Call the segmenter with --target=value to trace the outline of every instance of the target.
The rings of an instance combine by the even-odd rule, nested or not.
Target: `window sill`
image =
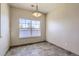
[[[24,39],[35,38],[40,38],[42,36],[36,36],[32,37],[26,37],[22,38],[22,37],[18,39]]]

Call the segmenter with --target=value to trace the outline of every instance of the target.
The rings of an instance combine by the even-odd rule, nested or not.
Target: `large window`
[[[22,18],[19,20],[19,37],[22,38],[32,37],[36,37],[41,36],[40,21],[35,20],[31,20]]]

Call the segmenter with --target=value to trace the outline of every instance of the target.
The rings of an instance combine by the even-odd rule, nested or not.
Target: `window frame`
[[[41,25],[41,21],[39,20],[30,19],[26,18],[19,18],[19,20],[22,19],[31,20],[30,26],[31,25],[29,29],[30,29],[30,34],[31,32],[30,36],[31,35],[30,37],[20,37],[20,30],[25,28],[20,28],[20,27],[19,25],[18,37],[21,39],[33,38],[40,38],[42,35]],[[33,30],[32,25],[32,21],[39,21],[40,23],[40,29],[39,27],[40,31],[39,29],[40,33],[40,36],[32,36],[32,28]],[[20,22],[19,23],[20,25]],[[25,24],[26,24],[26,23],[25,22]]]

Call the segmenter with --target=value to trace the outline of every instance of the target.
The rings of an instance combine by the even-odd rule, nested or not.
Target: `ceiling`
[[[54,3],[38,3],[38,7],[40,12],[47,13],[51,11],[52,9],[56,7],[56,4]],[[33,5],[37,5],[34,3],[11,3],[8,5],[15,7],[25,9],[32,11],[35,11],[35,7],[30,6]]]

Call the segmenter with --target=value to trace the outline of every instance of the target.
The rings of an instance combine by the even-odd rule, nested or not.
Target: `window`
[[[30,20],[22,18],[19,20],[19,37],[21,38],[34,37],[41,36],[40,23],[40,21]]]

